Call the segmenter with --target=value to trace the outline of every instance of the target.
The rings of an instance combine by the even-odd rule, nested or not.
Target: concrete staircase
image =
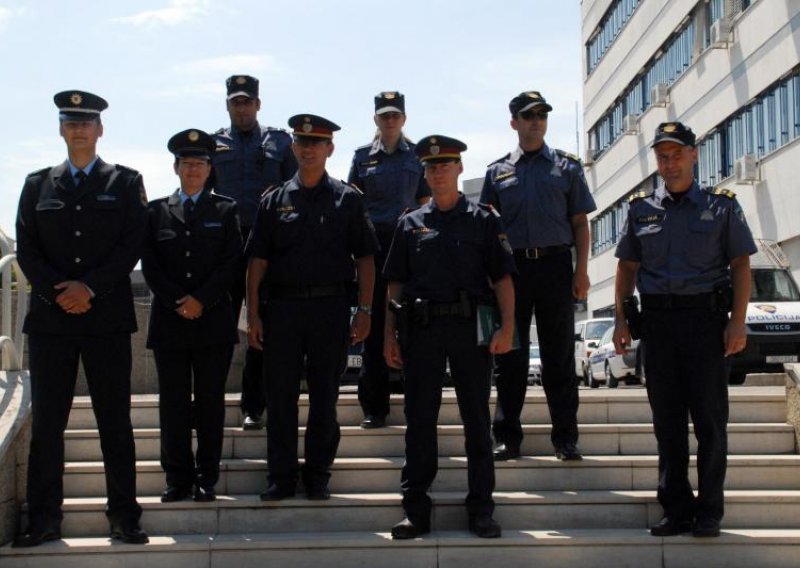
[[[185,566],[197,567],[247,566],[474,566],[494,562],[509,566],[573,566],[576,561],[593,566],[704,566],[800,566],[800,462],[793,428],[786,423],[786,400],[784,387],[735,387],[731,388],[730,451],[723,536],[718,539],[652,538],[646,528],[662,514],[655,498],[657,459],[648,403],[643,389],[581,390],[580,425],[583,462],[562,463],[552,456],[546,403],[541,388],[530,388],[523,418],[527,425],[523,459],[497,464],[496,517],[504,528],[503,539],[475,539],[465,529],[466,460],[454,393],[445,393],[440,419],[440,471],[432,491],[435,502],[432,535],[415,541],[392,541],[387,531],[402,515],[398,490],[404,450],[401,397],[394,398],[389,428],[367,431],[357,427],[362,415],[354,395],[342,395],[339,406],[342,438],[331,481],[332,499],[326,502],[308,502],[303,495],[277,503],[262,503],[257,495],[265,487],[265,432],[241,432],[235,395],[228,399],[222,469],[217,502],[163,504],[158,500],[165,481],[158,462],[159,438],[156,396],[135,395],[132,406],[138,457],[138,492],[144,511],[142,525],[152,535],[149,546],[133,546],[110,542],[104,513],[105,491],[99,441],[88,399],[76,399],[67,433],[63,540],[27,550],[0,548],[1,566]],[[301,400],[301,423],[305,421],[307,399]]]

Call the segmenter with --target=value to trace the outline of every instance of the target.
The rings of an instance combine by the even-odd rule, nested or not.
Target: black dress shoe
[[[260,499],[263,501],[276,501],[296,496],[295,495],[296,490],[294,486],[282,485],[275,483],[269,485],[266,491],[260,494]]]
[[[193,501],[198,502],[208,502],[216,500],[216,495],[214,486],[209,486],[197,485],[194,490]]]
[[[161,495],[161,502],[164,503],[181,501],[187,498],[191,495],[191,487],[168,486]]]
[[[381,428],[386,425],[386,418],[373,415],[367,414],[361,423],[361,428],[368,429],[372,429]]]
[[[660,537],[673,536],[684,533],[689,533],[692,529],[692,524],[690,520],[686,519],[680,519],[668,516],[664,516],[659,522],[651,527],[650,530],[651,535]]]
[[[430,532],[430,521],[424,522],[419,520],[413,521],[407,517],[400,522],[394,525],[391,530],[392,539],[413,539]]]
[[[504,443],[500,443],[495,448],[493,452],[494,460],[497,461],[506,461],[512,459],[520,458],[520,447]]]
[[[331,496],[330,492],[326,485],[322,487],[308,488],[306,490],[306,495],[308,500],[329,500]]]
[[[24,534],[18,536],[13,542],[12,548],[25,548],[38,546],[45,542],[57,540],[61,539],[60,527],[59,523],[51,523],[39,528],[33,527],[28,529]]]
[[[579,461],[583,459],[582,455],[575,444],[570,442],[555,447],[555,455],[559,460],[566,461]]]
[[[720,536],[720,521],[712,518],[697,518],[692,527],[692,533],[694,537],[716,537]]]
[[[500,524],[495,521],[490,515],[481,515],[470,519],[469,524],[470,531],[480,538],[500,538],[502,531]]]
[[[128,544],[145,544],[149,542],[148,535],[140,528],[138,521],[120,520],[111,522],[110,537]]]

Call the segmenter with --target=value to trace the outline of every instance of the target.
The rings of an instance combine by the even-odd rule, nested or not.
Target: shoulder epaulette
[[[500,213],[495,209],[493,205],[479,202],[475,204],[481,209],[491,214],[495,217],[500,218]]]
[[[358,194],[363,196],[364,195],[361,189],[359,188],[355,185],[344,180],[340,180],[342,184],[351,188],[355,190]]]
[[[357,152],[361,150],[367,149],[371,149],[373,144],[373,142],[371,142],[357,147],[355,151]]]
[[[267,125],[266,130],[271,131],[282,132],[288,134],[289,134],[287,130],[283,128],[268,126]]]
[[[27,177],[32,177],[49,173],[52,168],[53,167],[47,167],[36,171],[29,173]]]
[[[722,188],[716,188],[714,189],[707,189],[705,190],[713,195],[723,196],[731,199],[735,199],[736,194],[730,190]]]
[[[212,190],[209,194],[209,196],[213,199],[220,201],[226,201],[236,203],[235,199],[232,198],[228,196],[222,195],[217,193]]]
[[[565,150],[556,149],[555,152],[560,156],[565,157],[574,161],[580,164],[582,163],[580,158],[577,156],[571,153],[564,151]]]
[[[507,153],[507,154],[488,164],[487,167],[491,166],[498,163],[502,162],[506,160],[510,157],[511,153]]]
[[[645,191],[640,191],[631,195],[628,200],[629,203],[633,203],[635,201],[640,199],[644,199],[653,195],[654,193],[653,191],[649,192]]]

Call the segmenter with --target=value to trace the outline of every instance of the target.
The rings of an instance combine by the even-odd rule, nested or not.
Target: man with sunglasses
[[[497,357],[498,374],[496,382],[498,396],[493,425],[496,461],[519,458],[523,436],[520,419],[527,388],[529,329],[534,313],[538,330],[542,364],[542,380],[552,420],[551,440],[557,457],[562,460],[582,460],[577,444],[578,387],[574,371],[574,301],[585,299],[590,285],[587,270],[590,238],[587,215],[596,208],[577,158],[561,150],[550,148],[544,141],[551,107],[538,91],[527,91],[516,96],[509,103],[512,129],[516,131],[519,143],[516,149],[488,166],[480,202],[491,204],[500,212],[519,272],[514,277],[516,324],[522,348]],[[576,250],[576,262],[573,270],[572,247]]]

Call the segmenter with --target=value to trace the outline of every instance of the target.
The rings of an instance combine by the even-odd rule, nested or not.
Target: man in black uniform
[[[581,460],[581,455],[577,447],[578,386],[574,370],[574,301],[586,298],[589,287],[587,268],[590,239],[587,214],[596,208],[577,158],[560,150],[550,148],[544,141],[551,107],[537,90],[520,93],[510,101],[511,126],[517,133],[519,144],[514,151],[488,166],[480,202],[491,204],[501,213],[519,272],[514,279],[517,327],[522,348],[498,358],[497,399],[493,428],[496,441],[495,460],[519,458],[523,434],[520,419],[527,388],[529,331],[533,313],[538,327],[542,366],[542,380],[552,421],[551,440],[558,458],[564,460]],[[571,250],[574,245],[576,252],[576,263],[573,271]]]
[[[632,196],[625,228],[617,249],[615,347],[620,354],[631,341],[630,329],[623,315],[623,301],[633,294],[635,282],[642,304],[642,335],[649,401],[652,409],[659,454],[658,498],[665,515],[650,531],[655,536],[668,536],[691,531],[696,537],[718,537],[724,509],[723,486],[726,472],[728,403],[726,358],[744,349],[746,341],[745,317],[750,291],[749,255],[757,251],[742,210],[731,191],[700,188],[693,176],[697,157],[694,132],[677,121],[660,124],[653,144],[659,173],[666,184],[651,194],[641,193]],[[698,442],[697,459],[699,485],[696,499],[688,479],[688,420],[690,415]]]
[[[99,113],[109,105],[99,96],[76,90],[57,93],[53,99],[60,112],[60,133],[66,143],[69,158],[64,163],[29,174],[22,189],[16,225],[18,260],[32,287],[31,302],[23,330],[28,334],[33,421],[27,483],[29,525],[26,533],[16,539],[14,546],[29,547],[60,538],[63,496],[64,434],[73,398],[79,360],[83,362],[101,441],[108,494],[107,513],[113,538],[129,543],[145,543],[149,539],[139,526],[141,511],[136,499],[135,448],[130,416],[131,333],[137,330],[129,275],[140,256],[146,217],[146,199],[141,174],[128,168],[103,162],[96,154],[96,144],[103,131]]]
[[[362,341],[369,335],[374,273],[373,255],[377,247],[373,228],[367,216],[361,194],[357,189],[328,176],[324,164],[333,151],[333,132],[340,128],[330,121],[316,115],[302,114],[288,119],[294,135],[292,148],[299,164],[299,171],[292,179],[269,193],[261,202],[247,247],[250,259],[247,278],[248,340],[253,347],[264,350],[267,409],[268,489],[260,496],[264,500],[278,500],[295,495],[298,472],[297,435],[299,385],[305,366],[310,405],[305,440],[305,462],[301,472],[308,499],[329,499],[329,468],[335,457],[340,437],[336,413],[340,377],[346,369],[347,344]],[[350,325],[350,288],[356,280],[358,288],[358,310]],[[259,296],[264,302],[259,311]]]
[[[213,169],[209,189],[213,187],[216,193],[232,198],[237,202],[241,224],[242,240],[246,241],[252,227],[261,196],[267,188],[292,178],[297,169],[297,164],[291,149],[291,138],[285,130],[260,125],[257,120],[257,114],[261,107],[258,79],[247,75],[233,75],[226,80],[227,97],[226,106],[231,122],[230,127],[220,129],[213,135],[216,142],[216,152],[212,155]],[[262,415],[265,407],[261,351],[247,347],[242,379],[241,407],[244,429],[259,429],[263,427]],[[246,260],[243,255],[231,291],[233,313],[237,323],[245,294]]]
[[[495,483],[490,424],[489,402],[492,354],[506,353],[511,349],[514,326],[514,294],[511,275],[515,270],[512,254],[498,216],[490,206],[476,206],[458,192],[457,181],[463,167],[460,156],[467,146],[460,141],[443,136],[428,136],[419,141],[416,150],[425,168],[425,176],[433,195],[433,201],[400,218],[383,273],[389,284],[388,298],[401,315],[386,311],[385,354],[388,365],[405,371],[406,461],[402,473],[404,519],[392,528],[393,539],[409,539],[429,532],[432,503],[427,493],[437,473],[437,419],[441,401],[442,380],[449,361],[463,424],[468,465],[469,492],[466,501],[470,530],[480,537],[491,538],[501,536],[501,527],[492,517],[494,506],[492,495]],[[501,326],[479,342],[478,331],[478,310],[492,310],[495,299],[499,307]]]
[[[149,204],[147,237],[142,259],[143,273],[154,295],[147,346],[153,350],[159,381],[159,411],[161,435],[161,464],[166,474],[167,487],[161,498],[162,502],[179,501],[189,496],[194,485],[194,501],[213,501],[216,497],[214,487],[218,479],[223,437],[225,406],[224,395],[231,347],[238,341],[237,322],[231,309],[230,290],[240,260],[242,245],[236,205],[234,201],[204,188],[211,171],[211,157],[216,149],[213,137],[199,130],[191,129],[175,134],[168,142],[168,148],[175,156],[174,170],[180,179],[180,188],[168,197],[154,200]],[[192,425],[197,429],[197,454],[192,453]]]

